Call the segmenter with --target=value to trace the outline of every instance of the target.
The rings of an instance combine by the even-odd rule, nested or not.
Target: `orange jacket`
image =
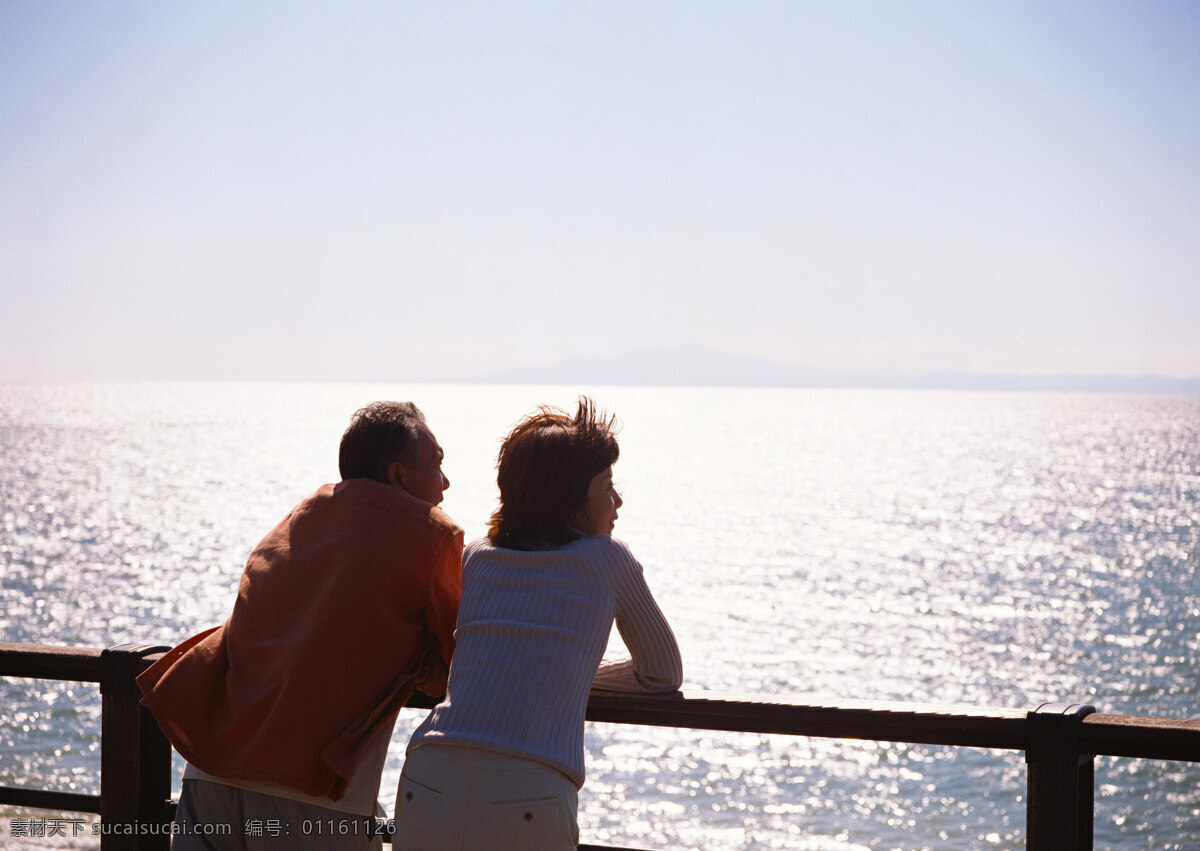
[[[197,635],[170,651],[138,678],[144,701],[176,749],[192,764],[214,776],[284,784],[307,794],[340,799],[371,736],[390,720],[417,687],[436,697],[443,693],[461,592],[462,532],[444,512],[396,487],[356,478],[324,486],[297,506],[253,551],[243,574],[233,612],[225,624]]]

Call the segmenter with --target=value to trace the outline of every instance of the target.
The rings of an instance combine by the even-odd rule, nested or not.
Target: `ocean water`
[[[446,508],[472,538],[480,536],[495,500],[494,461],[500,438],[518,418],[543,402],[572,407],[578,392],[589,392],[623,422],[617,480],[626,502],[615,534],[630,543],[681,642],[687,689],[1026,708],[1061,699],[1094,703],[1099,711],[1177,717],[1200,716],[1200,397],[750,389],[324,384],[89,383],[0,385],[0,636],[5,641],[100,647],[132,642],[174,643],[227,617],[246,555],[265,531],[318,484],[336,480],[337,442],[352,410],[373,398],[412,399],[422,407],[447,454]],[[584,841],[645,848],[944,849],[1024,847],[1025,771],[1021,753],[590,724],[580,820]],[[98,792],[99,696],[90,684],[0,679],[0,784]],[[1200,848],[1200,764],[1099,758],[1096,767],[1096,848]],[[422,714],[402,713],[380,795],[391,809],[405,741]]]

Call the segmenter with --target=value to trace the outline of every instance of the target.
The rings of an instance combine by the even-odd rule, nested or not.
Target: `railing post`
[[[1026,761],[1028,765],[1027,801],[1027,848],[1031,851],[1084,851],[1093,847],[1094,755],[1080,752],[1079,738],[1083,718],[1095,711],[1093,705],[1047,703],[1028,713],[1028,737],[1026,749]]]
[[[101,851],[168,851],[170,840],[167,812],[170,801],[171,747],[151,713],[140,704],[141,692],[134,679],[145,667],[145,656],[166,650],[170,647],[143,645],[121,645],[102,651],[101,658],[102,728],[101,739]]]

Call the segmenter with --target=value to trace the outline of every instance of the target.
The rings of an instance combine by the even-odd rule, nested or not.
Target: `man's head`
[[[400,486],[413,496],[435,505],[442,501],[442,493],[450,484],[440,468],[444,453],[426,423],[423,413],[411,402],[380,402],[371,403],[356,411],[342,438],[339,454],[339,468],[342,479],[367,478],[387,484]]]

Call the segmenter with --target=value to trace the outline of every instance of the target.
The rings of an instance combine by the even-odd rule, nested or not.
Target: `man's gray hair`
[[[411,402],[376,401],[362,407],[354,413],[341,441],[339,453],[339,469],[342,479],[365,478],[386,482],[386,468],[393,460],[415,465],[420,427],[426,423],[423,413]]]

